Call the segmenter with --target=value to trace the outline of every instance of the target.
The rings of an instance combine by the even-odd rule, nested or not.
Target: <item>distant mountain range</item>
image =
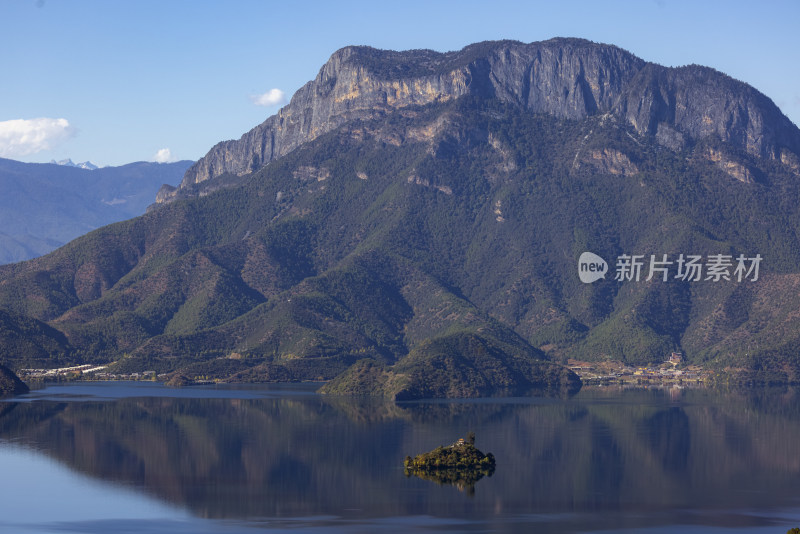
[[[32,258],[49,252],[77,237],[102,226],[143,214],[148,206],[154,202],[156,192],[164,184],[177,184],[192,162],[188,161],[166,164],[140,162],[118,167],[98,168],[89,162],[75,164],[68,160],[52,164],[36,164],[0,159],[0,259],[0,263],[9,263]]]
[[[94,170],[99,168],[98,166],[89,161],[87,161],[80,163],[75,163],[70,159],[67,159],[58,161],[54,160],[51,160],[50,163],[70,167],[75,167],[90,170]]]
[[[331,393],[370,393],[397,399],[572,388],[574,376],[554,364],[570,358],[621,360],[632,365],[664,361],[671,353],[747,380],[794,382],[799,379],[800,307],[800,131],[764,94],[706,66],[667,68],[644,61],[619,48],[575,39],[555,39],[541,43],[485,42],[446,54],[423,50],[396,52],[354,46],[339,50],[284,108],[238,140],[221,142],[187,170],[180,185],[159,190],[159,206],[141,217],[102,228],[42,258],[0,269],[0,297],[8,332],[33,332],[12,365],[115,360],[112,369],[121,372],[149,370],[245,380],[337,379],[327,386]],[[580,259],[586,251],[603,276],[582,283]]]

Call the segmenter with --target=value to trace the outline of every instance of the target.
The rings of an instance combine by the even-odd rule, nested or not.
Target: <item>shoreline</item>
[[[789,380],[761,380],[750,375],[747,370],[737,369],[712,370],[697,365],[675,364],[671,362],[634,367],[618,361],[607,361],[592,362],[570,359],[565,366],[574,372],[581,379],[582,387],[617,386],[628,388],[643,387],[712,388],[717,387],[730,387],[789,386],[797,384]],[[25,383],[59,382],[139,381],[158,382],[166,385],[176,374],[151,371],[128,373],[112,373],[107,371],[108,365],[85,364],[54,369],[21,369],[16,373]],[[189,378],[182,384],[172,384],[173,387],[222,384],[285,383],[319,382],[315,380],[280,381],[268,380],[261,381],[247,380],[240,381],[209,376],[201,376]]]

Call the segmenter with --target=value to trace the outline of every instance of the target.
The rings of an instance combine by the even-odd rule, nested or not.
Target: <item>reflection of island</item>
[[[455,485],[462,491],[466,490],[469,495],[474,495],[474,484],[485,476],[491,476],[495,470],[495,457],[490,453],[484,454],[474,446],[475,436],[471,431],[465,439],[460,439],[455,443],[447,447],[441,446],[432,451],[418,455],[413,458],[407,456],[404,463],[406,476],[416,475],[420,478],[443,484]]]

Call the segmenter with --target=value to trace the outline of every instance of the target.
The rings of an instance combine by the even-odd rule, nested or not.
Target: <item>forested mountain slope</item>
[[[102,228],[40,259],[0,268],[0,305],[16,317],[28,316],[64,333],[69,344],[60,357],[116,360],[115,368],[264,380],[332,378],[365,357],[374,361],[351,369],[394,380],[390,393],[428,391],[418,379],[429,365],[450,371],[454,394],[484,394],[487,389],[516,389],[526,384],[515,361],[613,358],[635,364],[662,360],[672,351],[682,351],[689,361],[752,370],[773,369],[781,379],[794,379],[797,366],[792,348],[800,336],[796,285],[800,284],[798,130],[768,99],[750,87],[704,67],[669,69],[646,63],[617,48],[571,39],[542,43],[481,43],[449,56],[426,51],[400,53],[350,47],[336,53],[317,78],[263,126],[287,132],[292,128],[274,125],[289,114],[298,120],[297,143],[267,158],[254,153],[249,133],[221,160],[219,145],[188,172],[180,189],[160,195],[165,204],[139,218]],[[606,278],[583,284],[577,260],[587,250],[608,261]],[[641,277],[615,280],[617,262],[626,256],[642,256]],[[700,256],[701,279],[678,278],[680,257]],[[450,92],[437,90],[432,77],[467,72]],[[652,254],[668,272],[666,282],[658,271],[647,281]],[[330,100],[328,122],[314,126],[324,98]],[[725,276],[712,276],[714,259],[730,261]],[[256,169],[207,165],[248,159]],[[758,256],[759,271],[737,272],[739,255],[750,269]],[[199,178],[203,164],[223,173]],[[361,75],[347,82],[343,67]],[[385,88],[398,86],[395,99]],[[567,375],[548,379],[570,382]]]

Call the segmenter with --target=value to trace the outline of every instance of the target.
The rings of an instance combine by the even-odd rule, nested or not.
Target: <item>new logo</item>
[[[608,265],[604,259],[594,253],[588,252],[581,253],[578,263],[578,272],[581,282],[586,283],[592,283],[604,277],[608,270]]]

